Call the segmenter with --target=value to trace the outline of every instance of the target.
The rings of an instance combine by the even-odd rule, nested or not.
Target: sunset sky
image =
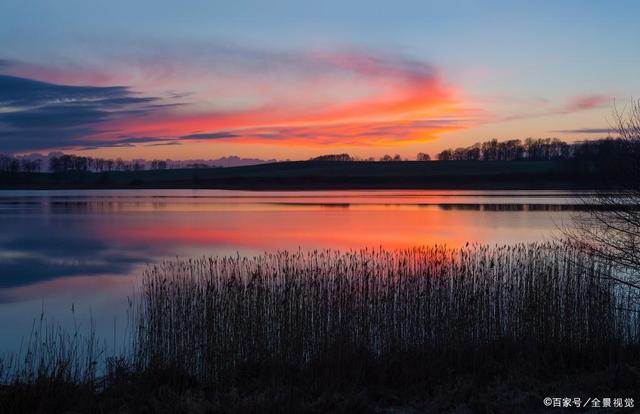
[[[304,159],[321,154],[343,152],[363,157],[397,153],[413,159],[418,151],[434,154],[446,147],[464,146],[491,138],[559,137],[568,140],[599,138],[608,134],[614,102],[618,109],[640,95],[640,4],[636,1],[375,1],[169,1],[3,0],[0,4],[0,153],[22,153],[58,151],[103,157],[141,158],[206,159],[232,155],[270,159]]]

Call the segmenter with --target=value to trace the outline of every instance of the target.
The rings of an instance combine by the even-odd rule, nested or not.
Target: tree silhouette
[[[587,214],[575,215],[571,227],[563,229],[568,242],[608,264],[613,264],[617,270],[615,278],[618,282],[640,289],[640,105],[640,101],[634,101],[627,110],[622,111],[614,110],[616,129],[620,136],[619,140],[606,140],[596,145],[586,145],[579,149],[584,156],[592,157],[597,161],[600,171],[604,173],[605,190],[597,191],[593,197],[585,197],[583,201],[588,206],[597,205],[598,208],[588,210]]]

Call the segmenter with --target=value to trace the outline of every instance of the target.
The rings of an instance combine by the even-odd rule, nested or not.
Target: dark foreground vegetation
[[[132,304],[132,330],[128,350],[120,356],[105,358],[92,335],[84,339],[53,330],[37,329],[24,355],[1,363],[0,412],[247,412],[378,412],[397,413],[430,412],[487,413],[544,412],[543,398],[549,396],[637,398],[640,385],[640,308],[633,287],[615,282],[612,265],[564,245],[533,244],[501,247],[469,246],[459,249],[428,247],[394,251],[383,250],[294,252],[273,253],[252,258],[230,257],[172,261],[148,268]]]

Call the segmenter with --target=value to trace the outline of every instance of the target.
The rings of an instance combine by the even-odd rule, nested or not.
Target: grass
[[[640,385],[637,363],[640,338],[639,305],[632,289],[615,284],[610,277],[613,268],[556,243],[494,247],[474,245],[455,250],[440,246],[395,250],[280,252],[253,257],[218,257],[164,262],[146,269],[135,302],[130,352],[118,357],[103,358],[103,375],[96,375],[96,347],[91,335],[81,348],[76,336],[39,337],[28,346],[25,361],[5,369],[5,389],[0,392],[0,402],[17,401],[26,395],[38,396],[23,401],[25,411],[65,406],[48,391],[62,387],[61,395],[75,395],[73,401],[89,410],[118,410],[123,407],[145,407],[152,412],[190,411],[217,412],[312,412],[372,410],[406,403],[425,410],[446,395],[472,404],[481,392],[487,395],[515,379],[524,389],[561,378],[560,388],[571,389],[586,373],[603,372],[588,388],[601,389],[605,380],[616,392]],[[541,403],[536,395],[512,409],[519,412]],[[447,411],[445,401],[436,408]]]

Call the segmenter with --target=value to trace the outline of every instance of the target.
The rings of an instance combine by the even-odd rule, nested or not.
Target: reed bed
[[[614,283],[611,267],[560,244],[524,244],[512,246],[469,245],[459,249],[437,246],[395,250],[360,250],[344,252],[328,250],[266,253],[255,257],[220,257],[169,261],[149,267],[143,275],[136,319],[133,360],[138,367],[178,367],[207,385],[226,381],[245,366],[282,367],[303,370],[321,361],[347,361],[360,357],[379,362],[402,358],[420,370],[443,359],[447,355],[458,361],[468,355],[491,356],[511,348],[522,358],[552,358],[554,363],[614,361],[627,349],[640,343],[639,307],[632,289]]]
[[[95,400],[96,391],[104,384],[101,365],[107,362],[104,351],[105,347],[99,344],[93,323],[87,328],[87,333],[81,332],[78,326],[71,332],[64,329],[59,325],[46,320],[43,311],[38,322],[34,321],[31,333],[20,351],[16,354],[0,357],[0,413],[55,412],[68,412],[70,407],[78,408],[87,401]]]
[[[73,332],[69,332],[53,322],[47,322],[43,312],[40,316],[39,321],[34,321],[30,334],[19,353],[0,358],[0,384],[33,384],[53,380],[60,383],[81,384],[95,384],[100,369],[99,365],[104,357],[104,347],[100,345],[96,336],[93,319],[86,333],[81,332],[77,326]]]

